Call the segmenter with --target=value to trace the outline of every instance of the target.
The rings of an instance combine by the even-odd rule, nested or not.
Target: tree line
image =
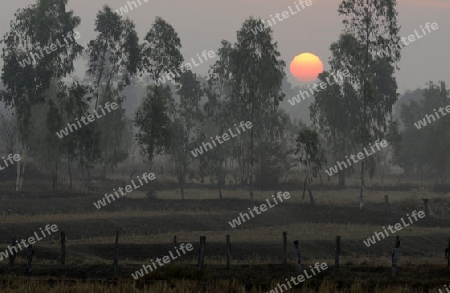
[[[93,168],[99,168],[104,176],[130,157],[131,151],[136,143],[151,172],[155,167],[155,159],[164,154],[172,162],[183,199],[187,178],[196,178],[204,184],[206,178],[216,185],[220,199],[226,182],[248,187],[251,199],[256,188],[278,188],[279,182],[296,168],[302,166],[303,190],[318,176],[322,182],[326,162],[334,162],[378,139],[388,139],[393,146],[391,154],[370,157],[360,163],[361,191],[361,209],[364,204],[365,173],[373,175],[380,162],[390,160],[410,172],[425,164],[422,160],[412,161],[406,158],[414,153],[404,149],[404,138],[408,139],[408,127],[403,132],[392,113],[398,98],[395,70],[400,60],[400,47],[395,45],[400,41],[395,0],[381,1],[343,0],[337,11],[343,19],[343,29],[339,39],[331,44],[330,70],[319,75],[319,80],[324,82],[335,72],[348,70],[350,77],[315,94],[310,109],[312,124],[309,128],[299,120],[291,119],[281,105],[285,97],[285,62],[282,58],[270,27],[265,27],[262,20],[250,17],[244,21],[236,36],[236,43],[222,39],[216,52],[217,57],[205,77],[195,74],[187,67],[176,75],[172,74],[172,85],[155,82],[183,67],[184,58],[181,52],[181,41],[174,27],[157,16],[143,40],[139,39],[134,22],[117,14],[107,4],[96,14],[94,31],[96,35],[85,48],[77,43],[77,39],[31,63],[19,63],[34,50],[54,44],[58,38],[76,30],[82,19],[66,9],[68,0],[43,0],[17,11],[8,31],[3,37],[2,100],[6,107],[0,121],[6,127],[2,139],[7,149],[21,154],[22,160],[17,164],[16,191],[21,190],[26,167],[31,161],[51,176],[53,190],[57,189],[59,173],[68,172],[71,190],[74,167],[79,171],[85,194],[90,192]],[[190,152],[202,143],[224,133],[242,121],[250,121],[254,127],[196,157]],[[60,139],[55,133],[105,104],[118,103],[118,109]],[[138,109],[130,119],[125,114],[124,101],[140,98],[126,93],[129,86],[138,83],[145,84],[145,91]],[[77,58],[83,58],[87,68],[84,79],[71,78]],[[352,167],[339,173],[339,186],[345,186],[347,177],[356,171]],[[442,83],[439,90],[429,89],[426,95],[436,95],[435,90],[448,98],[448,91]],[[410,119],[412,115],[403,110],[401,120]],[[154,196],[156,189],[152,186],[148,196]],[[436,164],[427,164],[427,168],[436,168]],[[415,108],[408,108],[411,113],[418,113]]]

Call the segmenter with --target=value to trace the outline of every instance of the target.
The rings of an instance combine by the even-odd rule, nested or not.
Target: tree
[[[172,129],[172,141],[170,151],[171,156],[174,160],[180,186],[181,198],[184,199],[184,190],[186,175],[188,172],[188,168],[191,157],[190,151],[194,148],[195,137],[198,133],[198,127],[203,115],[199,103],[203,93],[201,89],[200,84],[195,75],[190,71],[182,74],[180,79],[181,89],[177,92],[180,96],[180,101],[176,108],[176,113],[173,120]]]
[[[88,172],[100,156],[99,140],[94,140],[98,120],[93,121],[67,136],[61,139],[64,145],[64,149],[67,156],[68,170],[70,182],[70,190],[72,187],[72,180],[71,163],[76,160],[78,169],[81,174],[83,183],[83,190],[86,195],[89,191],[89,181]],[[63,126],[83,117],[87,117],[93,112],[90,112],[90,104],[92,100],[93,90],[90,86],[86,85],[75,79],[70,86],[61,83],[58,92],[58,103],[60,114],[64,119]]]
[[[429,81],[428,88],[423,90],[424,99],[417,101],[412,101],[402,106],[400,115],[405,128],[401,135],[401,140],[394,145],[394,162],[405,169],[405,174],[410,174],[417,173],[421,179],[433,177],[438,177],[443,184],[449,171],[450,157],[450,152],[448,148],[450,141],[449,121],[444,111],[445,107],[450,103],[450,92],[447,88],[445,82],[442,81],[437,84]]]
[[[174,103],[171,91],[168,86],[160,85],[149,85],[147,88],[147,95],[135,116],[135,124],[139,129],[136,137],[139,144],[149,166],[151,171],[153,167],[153,160],[155,155],[165,152],[169,152],[173,132],[172,122],[174,115]],[[151,79],[158,80],[160,76],[168,72],[172,72],[179,68],[184,59],[180,53],[181,45],[180,40],[177,33],[173,27],[158,16],[147,34],[142,45],[142,56],[139,66],[140,76],[148,74]],[[179,80],[177,76],[174,80]]]
[[[138,37],[136,32],[134,23],[128,19],[123,20],[117,13],[113,12],[109,6],[105,5],[102,10],[97,13],[94,30],[98,33],[96,39],[89,42],[87,52],[90,56],[89,67],[87,73],[89,77],[93,78],[92,85],[94,92],[95,105],[93,109],[98,110],[98,102],[102,93],[111,92],[116,97],[119,103],[125,98],[120,96],[120,92],[131,82],[130,78],[137,72],[141,57]]]
[[[112,92],[105,92],[101,97],[100,102],[104,105],[107,103],[111,104],[116,103],[118,108],[112,111],[100,119],[98,121],[98,129],[101,134],[101,138],[99,141],[99,147],[102,151],[101,157],[101,161],[103,165],[103,177],[105,177],[107,170],[114,171],[117,167],[118,163],[125,161],[128,157],[128,153],[133,139],[133,135],[130,131],[130,123],[125,115],[125,111],[122,107],[122,104],[115,102]]]
[[[324,136],[328,138],[327,143],[332,155],[333,161],[345,157],[352,149],[355,143],[354,139],[351,132],[357,122],[356,115],[352,114],[358,111],[357,106],[357,94],[348,81],[344,80],[342,84],[336,83],[327,86],[326,89],[316,92],[314,96],[314,102],[310,106],[310,113],[314,126],[318,128],[319,132]],[[332,74],[336,74],[340,68],[336,69],[332,64],[332,70],[337,70],[333,72],[325,71],[319,75],[319,81],[324,82],[332,79]],[[345,187],[346,172],[352,172],[353,166],[349,169],[338,173],[340,187]],[[334,55],[337,52],[333,50],[333,58],[339,58]],[[334,44],[330,47],[334,48],[338,44]]]
[[[359,54],[353,50],[343,50],[340,62],[344,68],[348,69],[353,78],[352,83],[354,90],[358,92],[359,104],[359,110],[355,114],[359,122],[354,133],[355,140],[361,144],[361,149],[373,140],[381,139],[388,127],[388,119],[392,111],[393,106],[397,100],[397,85],[394,73],[396,63],[400,60],[399,29],[397,22],[396,0],[373,1],[369,0],[343,0],[340,5],[338,11],[344,18],[343,22],[344,28],[343,33],[351,36],[355,41],[358,48],[362,48]],[[364,208],[364,195],[365,161],[361,160],[361,176],[360,209]],[[382,51],[388,54],[377,54]]]
[[[29,129],[32,107],[39,103],[44,103],[46,99],[46,93],[52,81],[64,77],[75,69],[73,62],[82,49],[73,37],[64,47],[58,48],[57,52],[49,52],[49,47],[54,46],[58,41],[63,42],[63,38],[72,34],[81,21],[79,17],[73,15],[73,11],[66,11],[67,0],[42,0],[37,3],[16,12],[16,18],[10,23],[10,31],[5,34],[2,42],[5,46],[2,53],[3,65],[2,80],[6,89],[3,97],[6,102],[15,108],[19,135],[17,137],[17,147],[21,147],[21,161],[17,163],[17,170],[16,191],[21,190],[25,165],[25,160],[28,148],[26,146],[29,133]],[[47,51],[45,55],[42,50]]]
[[[218,60],[211,66],[204,91],[208,100],[204,105],[205,118],[206,123],[203,132],[211,129],[210,125],[214,126],[210,134],[214,136],[218,134],[224,133],[229,126],[233,124],[231,119],[233,110],[231,102],[231,87],[230,80],[231,76],[230,67],[230,55],[232,51],[232,46],[228,41],[222,40],[221,45],[218,51]],[[220,200],[223,196],[221,187],[225,184],[226,173],[223,165],[227,157],[231,155],[231,150],[237,146],[237,140],[226,142],[233,147],[224,147],[220,144],[214,149],[201,156],[200,161],[201,161],[200,168],[205,167],[217,183]],[[196,141],[199,144],[206,140],[209,135],[204,135]],[[200,170],[200,173],[204,174],[206,170]]]
[[[319,135],[316,131],[307,128],[303,128],[298,134],[296,139],[297,143],[295,154],[299,155],[299,160],[301,164],[305,166],[305,175],[304,179],[302,201],[304,200],[305,193],[308,182],[310,183],[312,178],[318,177],[317,176],[326,162],[324,151],[321,146]]]
[[[160,17],[156,17],[155,22],[144,39],[145,41],[142,47],[142,61],[140,65],[141,74],[148,73],[153,80],[156,81],[164,74],[171,72],[179,72],[177,71],[184,59],[180,51],[181,47],[181,43],[177,33],[173,27]],[[173,77],[174,81],[179,81],[179,75]],[[154,87],[155,93],[158,89],[158,87]],[[181,71],[184,72],[184,67],[181,67]]]
[[[134,123],[138,129],[136,135],[136,139],[141,148],[141,153],[145,158],[152,171],[154,156],[167,152],[171,144],[171,137],[172,133],[171,126],[171,116],[173,104],[169,87],[162,89],[155,92],[151,86],[148,86],[147,91],[147,95],[142,102],[135,114]],[[154,192],[151,186],[151,197]]]
[[[252,32],[258,27],[263,27],[263,21],[250,18],[244,22],[241,29],[237,33],[237,42],[230,56],[232,80],[231,79],[232,95],[232,104],[236,105],[234,118],[239,118],[237,121],[243,120],[252,122],[252,125],[258,125],[258,127],[252,127],[250,133],[249,157],[250,199],[253,199],[253,173],[255,138],[263,138],[264,135],[270,134],[273,119],[266,119],[272,115],[277,115],[277,110],[279,103],[283,100],[284,96],[281,90],[282,81],[285,74],[284,72],[285,62],[279,58],[280,54],[277,50],[277,43],[272,43],[272,30],[267,27],[256,35]]]
[[[119,162],[124,160],[127,156],[122,152],[118,152],[118,146],[122,145],[122,137],[123,124],[119,121],[125,121],[125,112],[121,109],[121,105],[125,97],[121,95],[121,91],[131,83],[131,77],[137,73],[141,57],[138,37],[136,32],[134,23],[128,19],[122,19],[120,15],[114,12],[109,6],[105,5],[102,10],[97,13],[94,30],[99,33],[95,39],[90,41],[88,45],[87,52],[90,56],[87,74],[91,80],[90,84],[93,89],[94,107],[96,111],[100,108],[99,100],[114,102],[118,104],[120,108],[107,115],[112,116],[105,119],[111,122],[114,121],[117,129],[113,129],[101,123],[95,123],[94,134],[91,150],[91,159],[93,160],[96,141],[101,139],[97,135],[97,126],[102,127],[104,131],[107,131],[108,135],[104,134],[100,145],[104,147],[106,154],[100,158],[106,172],[106,166],[112,167]],[[89,186],[90,180],[90,170],[87,168],[85,177]],[[116,139],[116,143],[111,143],[110,138]]]

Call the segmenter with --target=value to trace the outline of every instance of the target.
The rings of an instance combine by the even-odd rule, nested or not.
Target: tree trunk
[[[16,189],[14,190],[19,191],[20,191],[19,185],[20,187],[20,182],[21,166],[20,168],[21,161],[17,161],[19,162],[16,162]]]
[[[57,174],[58,170],[57,167],[57,163],[55,160],[55,166],[52,176],[52,190],[54,193],[57,187]]]
[[[339,187],[341,188],[345,188],[346,182],[345,170],[342,170],[344,171],[338,173],[339,179]]]
[[[17,164],[16,168],[16,191],[20,191],[20,187],[21,171],[21,160],[15,163]],[[19,140],[19,135],[17,135],[16,138],[16,144],[18,151],[17,153],[21,153],[23,157],[23,153],[20,151],[22,149]]]
[[[251,135],[250,158],[250,199],[253,200],[253,159],[254,138],[254,127],[252,127],[251,130]],[[251,117],[251,121],[253,125],[253,104],[252,102]]]
[[[363,159],[361,162],[361,182],[360,199],[360,209],[363,209],[364,205],[364,177],[365,173],[364,171],[365,163]]]
[[[19,191],[23,190],[22,189],[24,178],[25,169],[26,165],[25,161],[24,159],[20,173],[20,180],[19,187]]]
[[[52,174],[52,192],[55,192],[55,172],[53,169]]]
[[[182,182],[180,187],[181,195],[181,199],[184,200],[184,183]]]
[[[69,182],[69,191],[73,190],[72,189],[72,180],[71,167],[70,162],[71,164],[69,157],[68,160],[68,166]]]
[[[303,203],[305,195],[306,190],[307,178],[305,173],[305,177],[303,185],[303,190],[302,199],[302,203]]]
[[[103,167],[101,173],[101,177],[104,181],[106,179],[107,167],[106,163],[103,163]]]

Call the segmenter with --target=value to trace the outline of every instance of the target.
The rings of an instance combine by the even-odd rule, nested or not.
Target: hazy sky
[[[186,0],[182,1],[152,0],[146,3],[141,0],[142,5],[137,9],[130,11],[125,15],[134,21],[141,40],[148,31],[156,16],[160,16],[171,24],[178,33],[182,43],[182,52],[186,60],[205,50],[217,50],[222,38],[234,43],[236,39],[236,31],[239,30],[244,20],[251,16],[258,18],[268,19],[270,15],[288,10],[288,6],[294,7],[294,0],[230,0],[226,1],[208,0]],[[450,66],[448,54],[450,45],[449,31],[450,25],[450,0],[398,0],[398,21],[402,28],[400,34],[407,36],[428,22],[437,22],[440,28],[405,47],[397,76],[399,92],[424,86],[427,81],[443,80],[450,84]],[[286,73],[292,85],[306,85],[294,79],[289,71],[289,64],[295,55],[305,52],[310,52],[319,56],[324,63],[325,70],[329,68],[327,62],[330,55],[329,47],[332,42],[336,41],[342,29],[341,20],[336,11],[341,0],[312,0],[313,5],[273,26],[274,38],[278,43],[281,56],[287,63]],[[128,3],[123,0],[69,0],[69,7],[83,20],[78,30],[82,36],[77,41],[83,45],[95,36],[93,29],[95,16],[104,4],[110,5],[114,10]],[[32,0],[0,0],[5,2],[0,12],[1,36],[7,31],[17,9],[36,2]],[[213,63],[215,59],[192,69],[196,73],[205,74],[209,65]],[[77,75],[82,75],[83,71],[79,65]]]

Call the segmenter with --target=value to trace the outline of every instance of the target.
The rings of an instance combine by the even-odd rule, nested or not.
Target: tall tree
[[[108,114],[116,121],[125,121],[125,115],[121,108],[121,104],[126,97],[121,95],[122,90],[131,83],[131,79],[137,72],[141,57],[138,37],[136,32],[134,23],[128,19],[122,19],[120,15],[114,12],[109,6],[105,5],[97,14],[95,22],[95,31],[99,33],[96,38],[90,41],[88,45],[87,52],[90,56],[87,74],[90,79],[90,85],[94,90],[93,96],[94,100],[94,110],[99,110],[99,100],[108,101],[117,103],[120,109]],[[119,129],[112,129],[105,126],[103,130],[107,131],[110,135],[103,135],[101,139],[105,140],[99,143],[106,149],[106,154],[101,157],[101,163],[105,166],[113,166],[119,161],[123,160],[125,156],[117,156],[117,146],[122,144],[122,136],[116,133],[122,134],[123,127],[116,125]],[[94,158],[94,146],[100,138],[97,132],[100,132],[97,126],[101,127],[101,123],[95,123],[91,152],[92,161]],[[90,170],[86,168],[86,174],[88,185],[90,181]],[[117,139],[116,143],[110,143],[111,136]],[[115,154],[112,158],[110,154]]]
[[[439,177],[440,183],[444,183],[449,172],[450,154],[448,147],[450,143],[450,133],[449,129],[450,121],[447,116],[445,109],[450,103],[450,91],[446,86],[445,82],[442,81],[437,84],[429,82],[427,88],[423,90],[423,100],[418,101],[412,101],[408,104],[403,104],[401,112],[401,118],[406,128],[402,133],[402,141],[395,145],[394,161],[403,168],[407,174],[411,174],[416,173],[421,179],[434,178]]]
[[[181,43],[177,33],[172,26],[160,17],[157,16],[154,23],[145,37],[142,47],[142,61],[140,65],[141,74],[147,73],[155,82],[164,74],[171,72],[178,72],[178,68],[184,73],[184,67],[180,67],[184,59],[180,51],[181,47]],[[179,81],[179,74],[174,77],[174,81]],[[154,87],[155,93],[158,87]]]
[[[352,131],[358,122],[356,113],[359,111],[358,94],[356,90],[352,87],[351,80],[346,77],[344,64],[349,62],[345,59],[358,55],[361,49],[358,42],[351,35],[341,35],[339,41],[332,44],[330,48],[332,52],[332,56],[330,60],[331,70],[325,71],[319,75],[320,82],[329,83],[326,88],[314,93],[314,101],[310,106],[310,113],[312,122],[322,135],[328,137],[327,142],[329,151],[333,159],[330,161],[340,160],[347,155],[354,149],[356,142]],[[353,165],[348,168],[338,173],[340,187],[345,187],[346,178],[347,172],[353,172]]]
[[[147,95],[144,99],[135,116],[135,124],[138,128],[138,132],[136,138],[146,159],[151,171],[153,167],[153,160],[155,155],[164,153],[169,151],[172,134],[171,121],[174,115],[174,103],[171,90],[168,86],[160,85],[149,85],[147,88]],[[147,75],[150,79],[159,80],[160,76],[169,72],[177,72],[183,60],[180,50],[181,46],[180,40],[177,33],[173,27],[158,16],[147,34],[141,47],[142,51],[142,57],[139,64],[140,76]],[[176,76],[174,80],[178,81],[180,77]]]
[[[72,178],[71,163],[76,160],[78,169],[81,174],[83,185],[83,190],[86,195],[89,191],[89,179],[87,170],[91,169],[95,161],[100,157],[100,153],[98,140],[94,140],[95,130],[98,120],[96,120],[86,125],[76,131],[61,139],[64,145],[64,149],[67,156],[68,170],[71,190],[72,186]],[[58,102],[60,113],[64,120],[64,124],[71,123],[82,117],[87,117],[93,113],[90,110],[90,104],[93,98],[93,89],[89,86],[75,79],[70,85],[61,84],[58,91]]]
[[[146,162],[152,171],[154,156],[168,152],[171,142],[171,136],[172,132],[171,127],[171,118],[173,111],[173,102],[169,88],[161,89],[155,92],[153,88],[149,85],[147,89],[147,95],[142,101],[142,103],[137,110],[135,114],[134,123],[138,129],[136,135],[136,140],[141,149],[141,153],[145,158]],[[154,191],[152,185],[151,186],[150,197],[154,195]]]
[[[231,61],[232,85],[232,101],[237,107],[235,117],[243,120],[252,122],[253,126],[250,131],[249,161],[250,195],[250,199],[253,199],[253,173],[255,137],[261,138],[266,134],[265,130],[265,126],[273,120],[268,118],[268,111],[272,115],[276,115],[278,106],[283,99],[284,95],[281,90],[282,81],[285,74],[284,72],[285,62],[280,59],[280,54],[277,49],[277,43],[272,41],[272,31],[270,27],[265,27],[262,31],[257,34],[252,33],[258,27],[263,27],[263,21],[250,18],[243,23],[242,27],[237,33],[237,42],[230,56]]]
[[[202,96],[202,92],[199,81],[197,80],[196,75],[189,70],[181,75],[180,81],[181,85],[181,89],[177,92],[180,96],[180,101],[176,108],[176,113],[173,121],[172,142],[170,150],[170,154],[174,160],[180,186],[181,198],[184,199],[184,191],[186,176],[188,172],[188,167],[192,157],[190,152],[194,147],[195,137],[198,133],[199,122],[202,120],[203,115],[199,104]]]
[[[358,92],[359,100],[359,110],[356,114],[360,123],[356,126],[357,130],[355,134],[356,141],[361,144],[361,148],[377,139],[381,139],[388,128],[388,123],[392,108],[397,100],[397,85],[394,73],[397,63],[400,59],[399,30],[397,19],[396,0],[343,0],[340,5],[338,11],[344,18],[343,22],[344,28],[343,33],[351,36],[362,49],[358,55],[351,55],[349,51],[342,53],[343,57],[340,62],[344,68],[348,69],[353,78],[352,83],[353,88]],[[365,160],[361,160],[361,169],[360,210],[364,207],[365,168],[366,170]],[[378,52],[389,52],[379,56]]]
[[[222,40],[221,45],[218,51],[218,60],[211,66],[204,91],[208,101],[204,104],[205,120],[206,128],[210,128],[211,124],[214,126],[212,136],[225,132],[229,125],[233,125],[232,118],[233,107],[231,103],[230,68],[230,55],[232,50],[232,46],[228,41]],[[219,198],[223,197],[221,188],[225,183],[226,174],[223,165],[227,157],[231,155],[231,150],[237,145],[237,141],[233,140],[226,143],[232,146],[231,148],[218,145],[215,149],[208,152],[200,158],[201,162],[200,167],[207,166],[208,172],[213,177],[217,183],[219,194]],[[204,141],[210,136],[206,135],[198,140],[198,144]],[[205,169],[200,172],[204,173]]]
[[[62,78],[74,70],[74,60],[83,48],[76,41],[74,37],[68,41],[66,45],[58,48],[53,52],[57,43],[65,43],[64,39],[70,35],[75,35],[74,30],[81,22],[80,18],[74,15],[73,11],[66,11],[67,0],[41,0],[23,9],[19,9],[10,25],[10,31],[5,34],[2,42],[5,46],[2,53],[3,65],[2,80],[6,88],[4,98],[7,103],[15,107],[19,134],[17,147],[21,147],[22,160],[17,163],[17,171],[16,190],[20,190],[23,183],[23,176],[25,165],[26,145],[29,133],[29,125],[32,107],[36,104],[46,102],[46,93],[52,80]]]

